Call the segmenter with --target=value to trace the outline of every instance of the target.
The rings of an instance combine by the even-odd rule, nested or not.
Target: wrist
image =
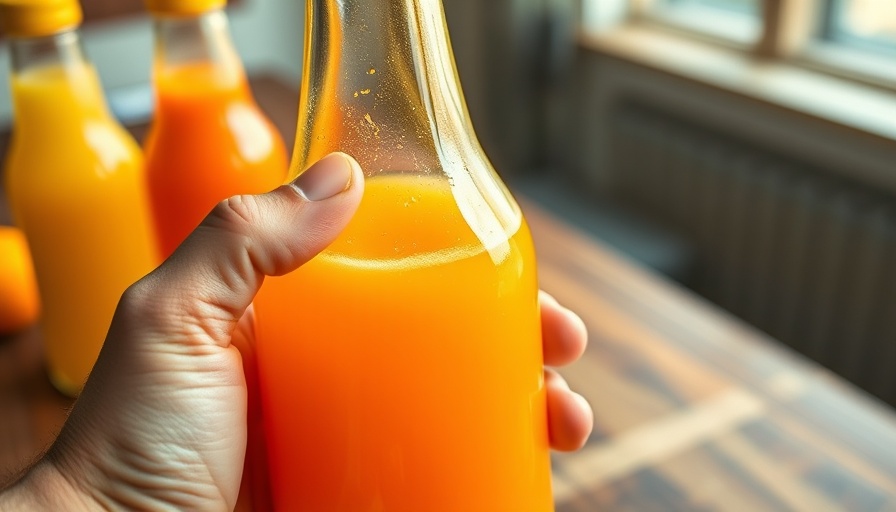
[[[72,483],[53,462],[44,458],[28,470],[16,483],[0,492],[0,510],[14,512],[19,511],[50,510],[92,511],[101,509],[93,498]]]

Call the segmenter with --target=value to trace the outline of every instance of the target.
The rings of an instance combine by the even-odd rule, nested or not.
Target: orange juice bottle
[[[297,139],[291,171],[293,177],[330,151],[343,151],[356,157],[366,172],[365,196],[351,224],[329,248],[291,275],[266,279],[255,302],[258,366],[273,499],[276,510],[333,511],[553,511],[535,262],[530,234],[518,207],[491,167],[475,137],[456,76],[441,5],[438,0],[312,0],[307,3],[306,47]]]
[[[122,291],[152,269],[155,260],[144,188],[143,160],[137,144],[110,115],[95,69],[84,57],[76,29],[82,17],[77,0],[0,0],[0,28],[9,36],[13,70],[11,84],[14,112],[13,138],[6,163],[8,197],[15,223],[24,231],[31,250],[43,304],[42,325],[50,379],[60,391],[73,396],[79,392],[96,359]]]
[[[279,134],[254,101],[241,62],[232,42],[224,9],[227,0],[146,0],[146,6],[153,16],[155,39],[154,78],[156,113],[145,144],[148,185],[157,240],[162,258],[168,257],[219,201],[233,195],[263,193],[283,184],[288,168],[285,147]],[[249,437],[244,474],[237,510],[261,512],[268,509],[261,419],[252,354],[243,348],[243,360],[248,388]]]
[[[226,0],[146,0],[146,4],[154,19],[155,43],[154,81],[156,101],[155,117],[145,144],[149,190],[156,232],[162,257],[167,257],[200,222],[218,202],[232,195],[266,192],[282,184],[287,172],[287,157],[281,137],[260,110],[252,97],[242,65],[230,38],[226,15],[223,11]]]

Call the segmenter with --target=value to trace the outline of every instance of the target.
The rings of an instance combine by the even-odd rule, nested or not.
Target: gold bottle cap
[[[0,32],[10,37],[35,37],[48,36],[69,29],[75,28],[82,22],[82,13],[78,0],[0,0]]]
[[[226,0],[145,0],[146,7],[150,12],[154,14],[178,16],[197,15],[215,9],[223,8],[226,4]]]

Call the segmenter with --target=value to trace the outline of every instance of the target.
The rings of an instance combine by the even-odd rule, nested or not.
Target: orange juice
[[[155,258],[143,185],[143,161],[138,146],[108,113],[96,73],[88,63],[69,63],[33,67],[14,74],[11,84],[15,116],[14,136],[6,165],[9,200],[15,222],[25,232],[32,254],[43,305],[42,325],[50,375],[57,388],[71,396],[78,393],[98,355],[121,292],[153,268]]]
[[[313,511],[553,511],[534,253],[528,229],[519,213],[516,230],[493,238],[487,246],[472,229],[457,204],[465,200],[446,178],[390,173],[367,179],[364,199],[352,222],[335,243],[306,265],[285,277],[267,278],[256,300],[259,373],[275,509]]]
[[[148,181],[158,242],[163,257],[167,257],[202,220],[218,202],[232,195],[262,193],[272,190],[283,183],[288,168],[284,145],[276,130],[256,106],[244,78],[224,76],[211,63],[200,63],[158,71],[156,78],[157,111],[156,118],[146,143]]]

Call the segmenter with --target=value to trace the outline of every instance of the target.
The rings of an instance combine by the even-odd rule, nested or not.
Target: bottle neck
[[[338,150],[352,154],[370,174],[382,171],[433,172],[488,164],[474,134],[459,85],[440,0],[312,0],[307,3],[305,64],[300,101],[300,116],[292,172],[296,174],[328,152]]]
[[[448,188],[462,217],[497,264],[509,254],[508,238],[523,225],[520,210],[492,168],[474,134],[458,80],[441,0],[311,0],[307,1],[305,61],[296,141],[290,175],[296,175],[331,151],[343,151],[357,158],[369,179],[381,175],[396,175],[410,183],[422,180]]]
[[[18,129],[33,123],[46,127],[65,124],[84,117],[101,118],[110,117],[99,79],[93,67],[85,57],[77,31],[72,30],[45,37],[12,39],[10,45],[12,68],[12,92],[16,122]]]
[[[242,86],[245,81],[245,74],[231,38],[226,14],[221,10],[213,10],[197,16],[172,17],[166,16],[156,16],[154,20],[155,44],[154,70],[157,83],[161,85],[167,82],[177,82],[179,88],[190,86],[196,87],[233,88]]]
[[[13,74],[24,74],[34,69],[52,67],[66,67],[81,66],[87,63],[76,31],[67,31],[45,37],[12,39],[10,45]]]

